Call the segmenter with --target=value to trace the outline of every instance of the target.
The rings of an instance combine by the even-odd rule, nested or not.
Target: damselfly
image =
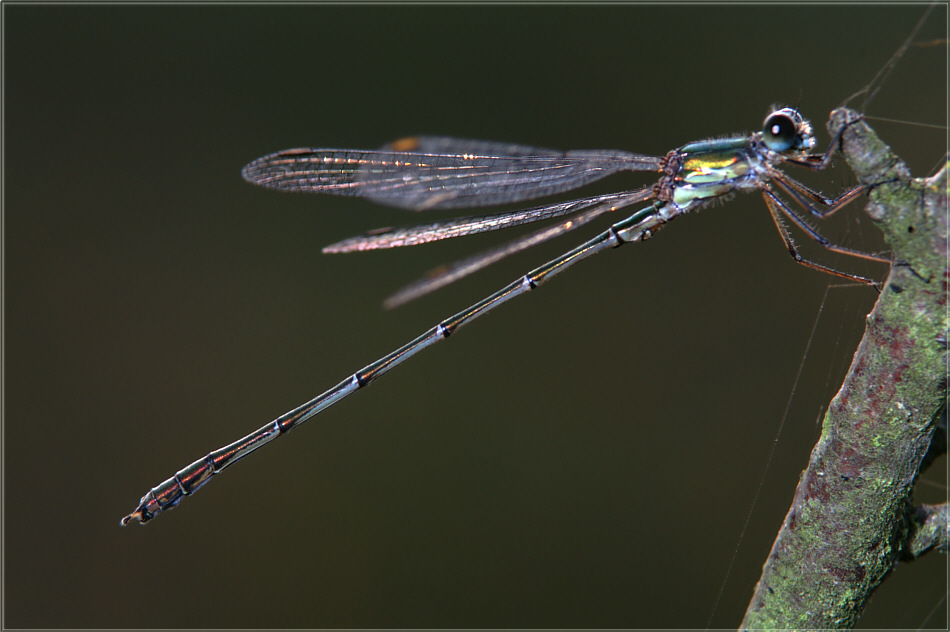
[[[538,285],[582,259],[606,249],[647,239],[670,220],[738,191],[759,191],[789,253],[796,261],[811,268],[872,285],[874,281],[802,258],[785,224],[786,218],[828,250],[884,263],[889,259],[832,244],[778,194],[782,194],[817,218],[825,218],[856,198],[864,190],[857,186],[831,199],[794,180],[778,168],[786,163],[818,171],[827,167],[839,138],[834,138],[826,154],[810,154],[816,144],[811,125],[793,108],[779,108],[767,115],[760,133],[690,143],[659,157],[616,151],[557,151],[517,145],[436,137],[407,138],[375,151],[294,148],[263,157],[247,165],[242,173],[247,181],[274,189],[361,196],[391,206],[422,210],[508,204],[571,190],[620,171],[647,171],[662,174],[654,184],[633,190],[594,196],[520,210],[374,232],[326,247],[323,252],[357,251],[417,244],[560,217],[567,219],[472,258],[462,260],[407,288],[390,299],[389,305],[401,303],[465,276],[497,260],[577,228],[602,215],[641,202],[654,201],[575,248],[533,270],[493,294],[450,317],[408,343],[367,366],[330,389],[248,435],[192,463],[148,492],[135,510],[120,522],[147,522],[206,484],[216,473],[371,382],[425,348],[445,338],[470,321]]]

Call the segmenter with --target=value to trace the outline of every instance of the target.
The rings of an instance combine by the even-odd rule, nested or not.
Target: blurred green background
[[[273,193],[243,183],[241,165],[265,153],[300,146],[371,148],[411,134],[438,134],[566,148],[614,148],[658,155],[694,139],[756,130],[773,103],[800,105],[827,146],[827,112],[873,77],[922,16],[922,5],[893,6],[4,6],[5,120],[5,627],[736,627],[819,431],[819,418],[846,370],[876,294],[795,265],[785,251],[759,196],[747,195],[680,220],[646,243],[602,254],[498,311],[259,453],[147,528],[117,526],[143,493],[181,467],[326,389],[362,366],[603,227],[595,227],[522,255],[396,311],[382,311],[382,298],[437,264],[484,249],[512,235],[487,235],[400,251],[322,257],[319,247],[375,227],[422,221],[419,216],[359,200]],[[898,568],[874,597],[861,627],[946,627],[946,557],[933,556]],[[869,115],[942,125],[947,117],[946,44],[910,50],[867,111]],[[946,152],[946,130],[871,122],[919,176],[932,173]],[[828,237],[873,251],[882,245],[859,203],[821,227]],[[830,194],[854,182],[843,163],[829,174],[794,174]],[[946,499],[945,460],[940,460],[918,489],[922,500]],[[809,255],[881,279],[886,269],[833,257],[800,239]],[[626,173],[584,190],[584,195],[645,184],[650,176]],[[801,365],[802,375],[756,504],[753,500]],[[947,9],[941,5],[926,24],[921,41],[947,36]]]

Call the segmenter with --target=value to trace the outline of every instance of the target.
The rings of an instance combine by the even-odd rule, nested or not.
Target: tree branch
[[[902,558],[907,559],[912,559],[932,549],[946,554],[948,550],[948,504],[944,503],[940,505],[931,505],[923,504],[917,507],[909,518],[910,527],[907,540],[902,549]]]
[[[947,311],[948,283],[947,166],[931,179],[911,179],[908,168],[854,111],[843,108],[832,112],[829,129],[832,135],[844,128],[840,149],[861,183],[868,187],[868,214],[883,232],[896,260],[878,301],[867,320],[866,330],[842,387],[831,402],[823,421],[823,430],[766,563],[741,628],[851,628],[857,621],[866,601],[903,553],[905,558],[942,545],[947,550],[947,506],[911,509],[911,492],[947,398]]]

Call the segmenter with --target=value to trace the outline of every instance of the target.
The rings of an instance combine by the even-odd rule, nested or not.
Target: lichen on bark
[[[873,311],[868,315],[866,329],[847,376],[824,416],[822,432],[764,568],[741,628],[837,629],[854,627],[870,594],[881,583],[899,557],[906,558],[941,545],[932,542],[935,533],[946,551],[946,506],[923,513],[911,505],[913,487],[947,397],[948,262],[947,257],[947,165],[931,178],[912,178],[907,167],[856,113],[844,108],[833,111],[828,127],[833,137],[841,130],[841,151],[868,194],[867,212],[882,231],[895,260]],[[922,546],[929,533],[931,546]]]

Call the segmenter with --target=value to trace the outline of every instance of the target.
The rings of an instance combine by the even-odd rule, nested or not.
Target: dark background
[[[784,250],[759,196],[744,196],[682,219],[648,242],[600,255],[488,317],[264,450],[146,528],[117,526],[143,493],[182,466],[308,399],[432,325],[601,229],[590,227],[390,313],[379,307],[384,296],[439,263],[476,252],[511,236],[488,235],[401,251],[322,257],[319,247],[375,227],[420,221],[420,216],[353,199],[277,194],[243,183],[241,165],[265,153],[296,146],[371,148],[410,134],[440,134],[566,148],[616,148],[658,155],[692,140],[757,129],[772,103],[797,104],[813,120],[824,149],[827,112],[872,78],[921,17],[923,6],[19,6],[4,4],[5,260],[4,625],[8,627],[736,627],[820,428],[819,418],[846,370],[876,293],[860,286],[825,290],[839,280],[795,265]],[[932,555],[897,568],[869,605],[862,627],[945,627],[946,557]],[[946,118],[946,44],[910,50],[867,111],[878,116],[943,125]],[[871,121],[919,176],[932,173],[946,152],[946,130]],[[859,249],[882,247],[859,202],[821,227],[828,236]],[[828,174],[794,174],[829,193],[853,183],[845,165]],[[945,499],[945,459],[918,486],[922,500]],[[881,278],[887,270],[806,248],[817,259]],[[642,185],[650,176],[627,174],[589,188],[583,194]],[[946,10],[937,8],[919,39],[946,37]],[[782,416],[801,365],[803,373],[780,435]],[[753,501],[777,434],[777,447],[754,508]]]

